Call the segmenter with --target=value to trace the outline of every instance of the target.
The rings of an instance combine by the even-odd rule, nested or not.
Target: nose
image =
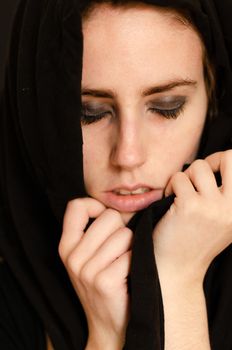
[[[146,158],[146,152],[143,131],[142,127],[138,121],[130,120],[119,123],[121,124],[118,127],[113,140],[112,140],[111,163],[114,166],[126,170],[130,170],[135,169],[142,166],[145,162]]]

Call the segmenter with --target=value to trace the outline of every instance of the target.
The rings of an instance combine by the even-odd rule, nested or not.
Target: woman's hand
[[[185,172],[180,172],[172,176],[164,193],[169,196],[173,191],[176,196],[171,207],[157,225],[154,231],[154,246],[157,266],[162,294],[165,322],[165,350],[181,349],[192,350],[211,350],[209,335],[207,312],[203,284],[205,274],[212,260],[232,242],[232,150],[213,154],[204,160],[195,160]],[[222,179],[222,186],[218,188],[213,172],[220,171]]]
[[[89,336],[87,349],[112,349],[122,349],[128,318],[128,302],[127,279],[129,271],[131,256],[131,251],[132,231],[124,226],[125,224],[120,213],[112,209],[106,209],[103,204],[92,198],[83,198],[69,202],[65,213],[62,236],[59,247],[59,253],[86,314],[89,330]],[[96,218],[89,228],[84,231],[90,218]]]
[[[176,196],[174,202],[169,210],[157,225],[154,231],[154,242],[155,252],[159,274],[166,280],[172,279],[173,274],[186,281],[191,282],[198,281],[202,283],[206,272],[213,259],[232,242],[232,150],[216,153],[203,160],[195,160],[185,172],[180,172],[173,175],[168,184],[165,191],[165,195],[170,195],[173,191]],[[218,188],[213,172],[220,171],[222,179],[222,186]]]

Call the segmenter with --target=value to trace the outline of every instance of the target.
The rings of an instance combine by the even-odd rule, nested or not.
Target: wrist
[[[85,350],[121,350],[123,347],[123,342],[120,338],[115,335],[109,335],[111,334],[106,332],[100,335],[99,334],[94,336],[93,334],[89,334],[88,341]]]
[[[184,349],[203,350],[210,350],[208,324],[206,304],[202,281],[182,278],[173,276],[169,279],[162,279],[160,282],[161,286],[165,323],[165,335],[166,350],[179,348]]]
[[[85,350],[110,350],[121,350],[122,348],[122,346],[119,347],[117,344],[113,344],[112,342],[108,343],[109,342],[105,343],[105,342],[102,343],[98,341],[97,342],[93,341],[88,341],[87,345],[86,346]]]
[[[177,266],[171,262],[166,260],[160,259],[156,255],[156,261],[159,279],[161,285],[169,286],[171,288],[177,288],[186,289],[193,288],[193,290],[197,289],[201,289],[203,287],[203,283],[207,269],[202,266],[184,265],[186,266]]]

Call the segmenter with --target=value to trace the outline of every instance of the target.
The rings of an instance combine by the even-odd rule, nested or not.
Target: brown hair
[[[191,14],[188,10],[184,9],[158,6],[147,3],[148,6],[154,6],[165,14],[170,15],[178,22],[186,26],[190,26],[197,33],[201,40],[202,45],[203,59],[204,74],[205,80],[206,90],[208,98],[208,118],[213,119],[217,114],[216,84],[216,74],[213,62],[212,63],[210,59],[201,33],[195,24]],[[110,5],[114,7],[124,9],[128,9],[132,7],[141,7],[141,5],[146,5],[146,3],[141,0],[89,0],[86,5],[86,1],[82,2],[80,6],[82,19],[84,21],[88,19],[93,13],[98,4],[103,4]]]

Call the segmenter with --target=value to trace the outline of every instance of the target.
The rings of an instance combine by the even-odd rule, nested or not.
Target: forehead
[[[202,73],[202,45],[201,40],[195,30],[190,26],[183,23],[175,12],[171,13],[166,11],[162,11],[154,6],[142,5],[134,7],[119,8],[101,4],[97,6],[88,18],[84,20],[83,26],[84,42],[83,79],[88,82],[88,77],[92,79],[96,76],[99,79],[107,75],[108,79],[113,78],[121,74],[126,75],[130,77],[134,74],[141,77],[142,81],[144,76],[159,80],[165,79],[164,75],[181,75],[196,74]]]

